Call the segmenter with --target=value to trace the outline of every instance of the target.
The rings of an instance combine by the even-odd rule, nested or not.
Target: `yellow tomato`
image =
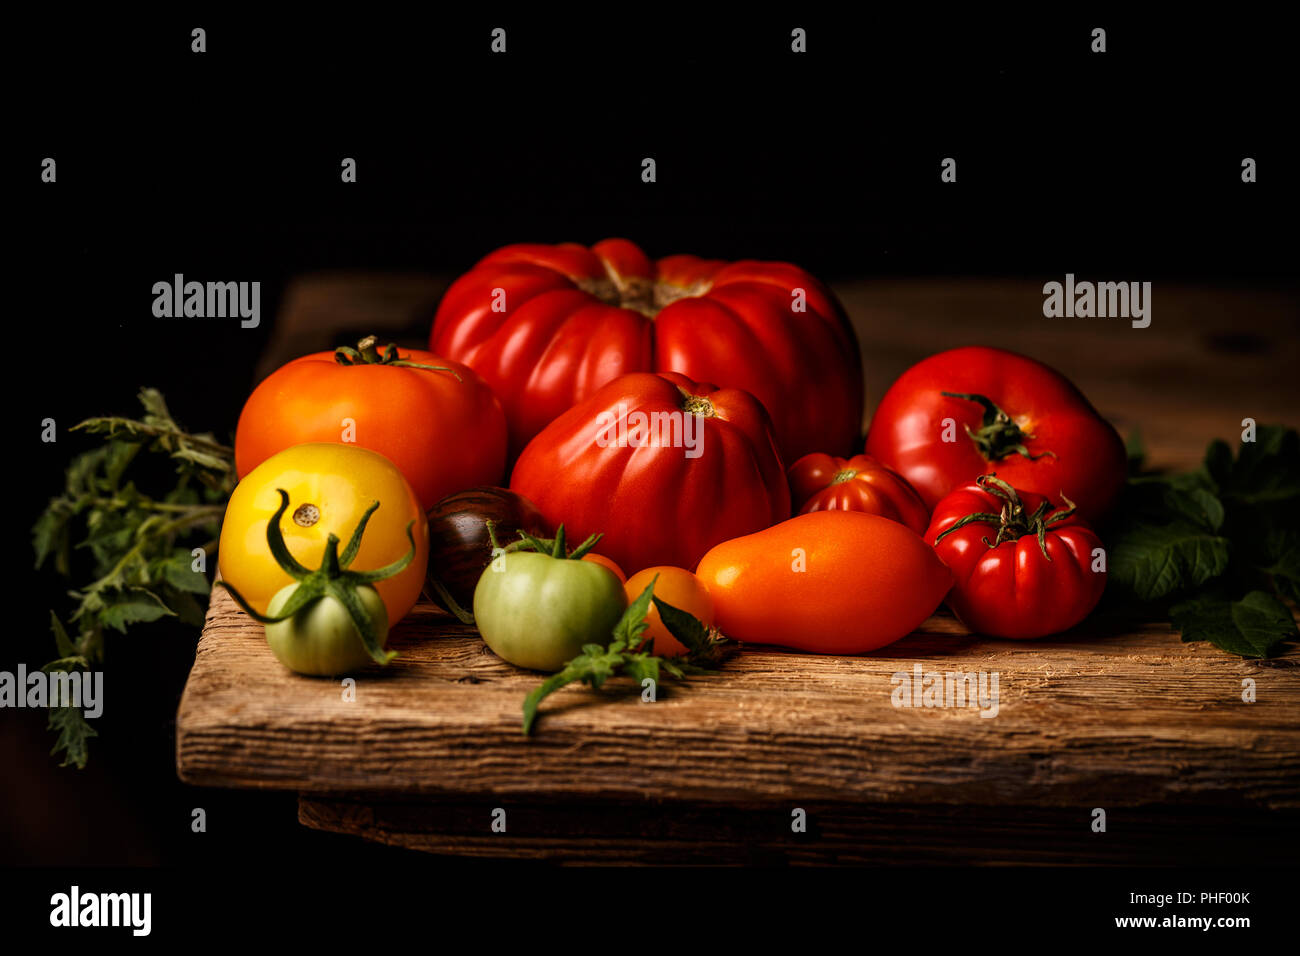
[[[266,538],[267,525],[282,503],[277,489],[285,489],[291,501],[279,523],[289,552],[301,564],[313,570],[320,566],[329,534],[338,536],[341,555],[367,508],[376,500],[381,503],[368,521],[352,570],[374,570],[399,560],[410,550],[405,528],[410,521],[417,552],[411,564],[396,576],[374,583],[394,624],[409,612],[421,593],[428,557],[427,523],[416,494],[398,469],[384,456],[353,444],[307,443],[289,447],[265,460],[244,477],[231,496],[222,526],[219,548],[219,573],[257,610],[264,614],[273,595],[294,580],[280,568],[269,550]]]
[[[676,567],[661,566],[642,569],[626,581],[625,590],[630,603],[640,596],[653,578],[658,575],[653,594],[667,603],[696,617],[707,627],[712,627],[714,619],[713,602],[709,590],[701,580],[689,571]],[[661,656],[678,656],[688,651],[665,627],[653,602],[646,618],[649,625],[644,637],[654,640],[654,652]]]

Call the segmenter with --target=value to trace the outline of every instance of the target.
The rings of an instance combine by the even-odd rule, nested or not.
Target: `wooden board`
[[[477,797],[460,799],[361,794],[329,795],[310,793],[299,797],[299,821],[309,827],[444,856],[592,865],[625,864],[791,865],[811,864],[958,865],[1022,864],[1192,865],[1212,863],[1240,864],[1245,846],[1252,864],[1294,865],[1294,847],[1300,844],[1300,816],[1290,812],[1245,813],[1184,806],[1110,807],[1106,833],[1093,832],[1091,807],[1084,801],[1075,807],[882,804],[846,804],[835,801],[798,801],[808,820],[805,832],[792,831],[792,804],[739,803],[722,805],[662,800],[639,801]],[[493,832],[488,822],[497,808],[507,812],[507,831]]]
[[[868,656],[838,657],[749,648],[722,673],[693,678],[687,686],[667,684],[654,704],[628,694],[568,688],[549,699],[531,740],[519,729],[522,698],[541,678],[499,660],[471,630],[424,604],[395,629],[392,644],[402,655],[391,666],[357,675],[354,702],[345,701],[340,681],[295,676],[274,660],[257,625],[222,592],[214,601],[178,717],[178,766],[188,783],[322,791],[654,798],[711,802],[823,800],[857,803],[1007,804],[1033,794],[1035,804],[1112,806],[1167,802],[1300,808],[1300,651],[1266,663],[1237,660],[1205,644],[1182,644],[1165,624],[1119,634],[1095,624],[1068,639],[1023,643],[973,638],[951,617],[935,616],[915,635]],[[982,717],[978,708],[900,708],[892,700],[895,673],[911,674],[918,663],[923,670],[998,673],[997,716]],[[1257,680],[1258,702],[1242,703],[1242,679]]]
[[[521,699],[540,679],[496,659],[475,634],[424,605],[393,631],[399,660],[357,677],[355,702],[344,702],[339,682],[296,677],[272,659],[259,629],[221,593],[213,602],[177,720],[178,772],[190,784],[298,790],[303,824],[437,853],[593,862],[897,862],[897,839],[909,840],[909,860],[1008,862],[1135,861],[1232,860],[1245,838],[1268,859],[1282,859],[1300,824],[1300,652],[1266,662],[1241,661],[1202,644],[1182,644],[1165,624],[1129,629],[1098,619],[1066,637],[1024,644],[975,638],[942,613],[904,641],[862,658],[841,658],[750,648],[723,672],[665,688],[657,701],[572,687],[549,699],[533,740],[520,734]],[[1060,366],[1124,432],[1140,426],[1156,466],[1193,467],[1211,436],[1232,438],[1243,418],[1300,423],[1300,397],[1291,373],[1300,357],[1296,292],[1159,288],[1152,328],[1134,331],[1114,322],[1042,319],[1039,284],[891,281],[837,285],[863,344],[869,409],[906,365],[939,348],[977,342],[1016,348]],[[377,287],[387,290],[381,311],[399,339],[415,342],[437,282],[334,278],[300,282],[277,329],[275,362],[313,348],[330,301],[342,296],[358,316]],[[998,716],[984,719],[975,708],[895,708],[893,676],[921,670],[998,673]],[[1091,841],[1090,813],[1104,807],[1122,838]],[[510,814],[509,835],[490,832],[486,815],[499,806]],[[796,806],[809,811],[809,834],[792,836],[789,815]],[[1257,702],[1241,701],[1244,679],[1255,679]],[[330,325],[332,336],[353,332],[345,315]],[[409,339],[396,329],[410,315]]]

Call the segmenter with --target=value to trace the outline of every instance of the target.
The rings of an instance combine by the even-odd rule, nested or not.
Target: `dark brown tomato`
[[[492,548],[487,526],[488,520],[493,520],[498,543],[503,547],[518,539],[521,530],[540,537],[550,537],[554,530],[534,505],[526,498],[505,488],[480,486],[456,493],[441,500],[428,513],[430,544],[430,558],[427,575],[429,595],[442,606],[451,610],[439,589],[439,583],[457,604],[466,611],[470,610],[477,581],[492,559]]]

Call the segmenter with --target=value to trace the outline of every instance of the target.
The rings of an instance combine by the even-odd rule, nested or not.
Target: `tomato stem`
[[[567,551],[564,525],[560,523],[554,539],[541,538],[520,530],[520,539],[501,548],[497,541],[495,533],[495,523],[489,519],[486,524],[494,555],[498,551],[509,553],[524,551],[540,553],[559,559],[578,560],[590,552],[597,542],[603,537],[603,533],[593,533],[575,548]]]
[[[401,358],[396,345],[391,343],[386,346],[382,355],[378,352],[378,340],[376,336],[370,335],[360,340],[356,348],[341,345],[334,350],[335,360],[341,365],[347,366],[360,365],[380,365],[448,372],[459,381],[463,381],[458,373],[450,367],[435,366],[413,362]]]
[[[685,412],[703,417],[715,417],[714,405],[706,396],[690,394],[681,389],[683,397],[682,407]]]
[[[474,626],[476,622],[472,611],[462,607],[455,599],[445,585],[435,576],[429,575],[427,579],[439,599],[443,602],[445,607],[463,624]]]
[[[1008,483],[992,473],[978,477],[977,484],[985,491],[1001,499],[1003,503],[1000,514],[983,512],[966,515],[936,537],[935,546],[948,535],[971,524],[980,523],[997,525],[998,530],[993,542],[986,536],[982,538],[983,543],[992,550],[1005,541],[1014,541],[1028,535],[1035,536],[1045,559],[1052,560],[1046,546],[1046,534],[1051,527],[1070,517],[1076,511],[1076,505],[1062,493],[1063,507],[1052,512],[1050,503],[1045,498],[1032,514],[1028,513],[1016,490]]]
[[[970,393],[957,393],[942,391],[942,395],[977,403],[984,409],[980,428],[973,431],[969,425],[964,426],[967,434],[975,444],[984,458],[990,462],[997,462],[1013,452],[1031,460],[1049,456],[1056,457],[1052,451],[1045,451],[1038,454],[1031,454],[1023,443],[1036,437],[1025,431],[1004,411],[988,398],[982,395]]]

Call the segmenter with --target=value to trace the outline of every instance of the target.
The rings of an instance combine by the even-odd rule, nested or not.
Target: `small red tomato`
[[[947,598],[948,605],[972,631],[1002,638],[1032,639],[1067,630],[1082,621],[1100,601],[1106,578],[1099,537],[1076,514],[1074,504],[1062,496],[1065,506],[1056,508],[1043,496],[1019,490],[990,474],[951,492],[938,503],[925,537],[954,575],[955,583]]]
[[[788,471],[792,500],[800,514],[824,510],[850,510],[875,514],[904,524],[918,534],[923,534],[929,522],[929,512],[919,495],[903,477],[868,455],[857,455],[847,460],[822,453],[813,453],[798,460]]]

